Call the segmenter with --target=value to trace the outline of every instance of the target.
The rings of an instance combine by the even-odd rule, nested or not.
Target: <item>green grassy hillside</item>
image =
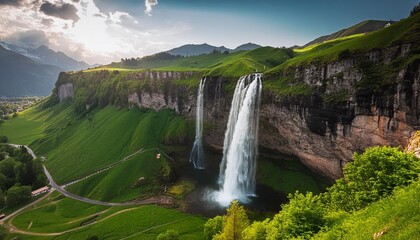
[[[88,71],[124,69],[133,70],[142,70],[146,69],[180,71],[195,71],[200,72],[201,75],[218,76],[231,77],[235,78],[258,71],[261,72],[267,70],[288,60],[293,56],[293,52],[291,49],[267,47],[263,47],[252,50],[246,51],[240,51],[227,54],[221,53],[212,53],[189,57],[182,57],[167,59],[161,57],[161,53],[143,58],[133,65],[128,65],[121,63],[115,63],[97,68],[88,70]]]
[[[111,106],[94,111],[83,117],[74,112],[74,106],[68,103],[61,103],[52,107],[44,109],[40,106],[27,110],[14,119],[8,121],[0,127],[1,134],[10,134],[10,141],[14,143],[29,144],[39,156],[46,156],[45,164],[57,182],[63,184],[90,174],[98,170],[121,160],[125,157],[141,149],[148,150],[136,155],[111,169],[101,173],[70,188],[74,192],[97,199],[108,201],[126,201],[139,197],[144,197],[159,190],[165,174],[170,174],[170,172],[161,172],[168,168],[168,160],[164,157],[157,160],[154,155],[159,151],[154,148],[163,146],[165,142],[178,143],[184,142],[192,137],[194,126],[189,121],[169,110],[157,112],[135,109],[128,110],[124,109],[119,110]],[[137,180],[143,176],[146,180],[145,184],[136,187]]]
[[[420,198],[420,181],[418,181],[405,188],[397,190],[393,195],[377,202],[373,203],[364,209],[351,214],[341,213],[330,217],[334,224],[332,227],[321,232],[314,236],[313,239],[322,240],[331,239],[347,239],[352,240],[361,239],[387,239],[391,240],[398,239],[419,239],[420,233],[420,210],[419,206]]]
[[[350,36],[355,35],[363,34],[382,29],[383,28],[389,23],[395,23],[392,21],[370,20],[366,20],[347,28],[325,36],[322,36],[308,43],[303,47],[306,47],[312,45],[320,44],[320,43]]]
[[[164,232],[169,229],[173,229],[178,231],[182,239],[201,239],[204,225],[206,219],[202,217],[182,213],[172,209],[168,209],[157,206],[125,207],[110,207],[96,206],[66,198],[54,192],[49,198],[19,214],[10,221],[17,229],[28,232],[25,234],[10,234],[5,239],[12,239],[16,237],[20,239],[86,239],[95,235],[100,239],[121,239],[125,238],[134,239],[155,239],[158,234]],[[31,233],[46,234],[43,236],[32,236]]]
[[[392,26],[357,37],[343,38],[336,41],[332,41],[320,44],[313,48],[309,51],[305,51],[292,59],[270,70],[269,73],[272,73],[283,70],[288,67],[310,63],[326,63],[334,61],[340,58],[340,53],[346,50],[349,54],[356,53],[365,52],[376,49],[383,49],[397,44],[408,43],[412,43],[414,49],[410,49],[415,52],[419,48],[418,43],[420,40],[420,13],[413,16],[391,25]]]

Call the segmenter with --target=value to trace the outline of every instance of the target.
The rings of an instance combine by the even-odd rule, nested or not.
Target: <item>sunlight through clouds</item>
[[[21,0],[18,5],[0,5],[0,39],[22,44],[18,36],[25,36],[25,33],[38,29],[46,39],[33,40],[33,44],[46,45],[57,51],[61,51],[77,59],[82,59],[90,63],[107,63],[118,60],[122,57],[136,57],[151,53],[150,51],[160,51],[169,45],[161,40],[162,32],[155,30],[139,19],[124,11],[101,12],[93,0],[74,1],[70,0],[55,0],[42,1]],[[158,1],[146,1],[147,14],[151,13],[152,7],[156,5]],[[174,34],[183,29],[167,26],[166,34]]]

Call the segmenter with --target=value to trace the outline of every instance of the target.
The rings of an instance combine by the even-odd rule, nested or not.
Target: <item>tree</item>
[[[412,154],[403,152],[399,148],[385,147],[368,148],[363,154],[354,154],[354,161],[347,164],[344,168],[343,173],[344,177],[336,182],[333,186],[329,188],[327,194],[325,194],[324,199],[328,204],[330,208],[338,210],[352,211],[360,209],[371,203],[391,194],[396,187],[402,186],[406,186],[418,178],[420,171],[420,164],[419,159]]]
[[[226,220],[223,229],[223,231],[215,236],[215,239],[222,240],[242,240],[242,234],[243,230],[247,228],[250,225],[249,220],[245,211],[244,207],[239,205],[239,202],[235,200],[231,204],[231,205],[227,210]]]
[[[242,232],[242,236],[244,240],[266,240],[267,238],[267,226],[269,226],[270,219],[266,219],[266,220],[262,222],[256,221],[254,222],[249,226]]]
[[[7,206],[14,206],[27,200],[31,197],[31,187],[27,186],[12,186],[7,192],[6,202]]]
[[[8,141],[8,137],[6,136],[0,136],[0,143],[7,143]]]
[[[3,192],[0,188],[0,208],[3,208],[4,207],[6,202],[5,201],[5,197]]]
[[[213,236],[222,232],[225,221],[225,216],[217,216],[215,217],[210,219],[205,223],[204,228],[204,237],[209,240],[213,239]]]
[[[299,237],[308,238],[319,231],[324,226],[326,222],[324,215],[325,212],[324,207],[319,196],[315,195],[311,192],[304,194],[297,192],[293,195],[289,193],[290,202],[282,206],[282,211],[275,215],[267,230],[267,239],[273,240],[276,239],[287,239]]]
[[[410,13],[410,16],[412,16],[419,12],[420,12],[420,3],[414,7]]]
[[[157,236],[156,240],[177,240],[181,239],[179,237],[179,233],[177,231],[170,229],[163,233],[161,233]]]

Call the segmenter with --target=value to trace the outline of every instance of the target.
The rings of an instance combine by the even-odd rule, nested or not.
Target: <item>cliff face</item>
[[[288,153],[298,156],[307,166],[324,175],[334,179],[341,175],[342,166],[350,160],[354,152],[361,151],[367,147],[377,145],[407,146],[410,136],[420,125],[419,117],[420,109],[419,88],[420,74],[419,61],[415,61],[400,69],[390,84],[386,84],[377,89],[360,86],[360,83],[366,79],[368,74],[358,59],[349,58],[323,65],[311,65],[304,67],[299,66],[292,69],[295,81],[304,82],[315,89],[314,93],[308,96],[288,97],[281,97],[272,93],[264,94],[261,115],[262,126],[260,141],[261,145],[280,152]],[[396,60],[406,59],[411,45],[401,45],[392,48],[367,53],[363,61],[385,66]],[[332,101],[326,101],[330,95],[346,93],[344,99]]]
[[[58,86],[57,93],[58,97],[60,101],[60,102],[66,99],[72,99],[74,96],[74,87],[73,83],[65,83]]]
[[[394,74],[390,74],[390,79],[378,79],[371,71],[376,70],[373,66],[388,66],[397,60],[404,60],[410,53],[410,45],[400,45],[391,48],[369,52],[357,57],[348,57],[327,64],[316,63],[289,68],[282,74],[292,76],[293,82],[304,83],[313,90],[309,95],[283,96],[278,94],[272,89],[264,87],[264,81],[273,81],[269,77],[263,76],[263,98],[261,103],[259,144],[262,153],[280,153],[298,156],[305,164],[318,173],[333,179],[341,177],[343,165],[351,160],[353,153],[375,145],[389,145],[406,147],[411,134],[420,126],[420,101],[419,94],[420,74],[419,61],[417,60],[405,65]],[[136,105],[141,108],[150,108],[158,111],[164,108],[174,109],[178,113],[193,119],[195,117],[197,88],[175,83],[175,80],[191,78],[195,76],[193,72],[160,72],[146,71],[129,77],[134,81],[148,81],[154,83],[146,88],[129,88],[124,100],[128,106]],[[221,151],[232,97],[232,85],[237,83],[222,77],[207,77],[204,89],[204,118],[206,122],[204,130],[204,141],[206,145]],[[67,82],[57,85],[59,100],[74,96],[77,91],[77,85]],[[380,83],[377,88],[364,86],[371,76]],[[387,84],[381,83],[388,80]]]

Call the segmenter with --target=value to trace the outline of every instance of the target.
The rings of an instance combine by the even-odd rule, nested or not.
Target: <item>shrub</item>
[[[204,228],[204,235],[205,239],[211,240],[215,235],[221,233],[221,230],[222,232],[225,221],[225,217],[223,216],[217,216],[215,217],[210,219],[205,223]]]
[[[163,233],[161,233],[157,236],[156,240],[179,240],[179,233],[177,231],[170,229]]]
[[[0,143],[7,143],[9,141],[7,136],[0,136]]]
[[[385,147],[368,148],[363,154],[354,154],[354,161],[349,163],[343,169],[344,177],[336,182],[332,187],[328,189],[328,193],[325,196],[325,200],[331,208],[338,210],[352,211],[360,209],[371,203],[391,194],[396,187],[405,186],[417,179],[420,172],[419,163],[419,159],[412,154],[403,152],[399,148]]]
[[[324,215],[325,213],[324,206],[321,202],[320,197],[310,192],[305,195],[296,191],[295,195],[289,194],[290,202],[282,206],[281,212],[275,215],[268,228],[267,233],[267,239],[286,239],[295,238],[300,236],[306,239],[316,233],[325,225],[326,221]]]

